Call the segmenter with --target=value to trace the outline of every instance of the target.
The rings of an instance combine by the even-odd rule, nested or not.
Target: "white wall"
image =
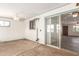
[[[28,39],[35,40],[36,38],[36,30],[29,30],[29,21],[31,20],[26,20],[25,22],[26,26],[25,33],[25,37]]]
[[[40,40],[39,42],[43,44],[45,44],[45,17],[56,14],[57,13],[65,12],[73,9],[77,8],[79,7],[75,7],[75,4],[71,4],[66,6],[53,10],[38,16],[28,19],[25,21],[26,26],[25,33],[25,37],[28,39],[35,41],[36,39],[36,30],[30,30],[29,27],[29,21],[35,18],[40,18],[38,27],[39,29],[38,28],[39,32],[38,36]],[[42,31],[40,33],[40,28]]]
[[[56,13],[60,13],[63,12],[77,8],[76,6],[75,8],[75,4],[71,4],[66,6],[53,10],[38,16],[28,19],[24,22],[18,21],[7,19],[5,20],[10,20],[11,22],[11,27],[0,27],[0,41],[5,41],[14,40],[18,39],[25,38],[35,41],[37,37],[36,38],[37,34],[36,36],[36,30],[30,30],[29,27],[29,21],[35,18],[40,18],[38,26],[38,38],[40,39],[39,42],[43,44],[45,44],[45,17],[56,14]],[[41,31],[40,32],[40,30],[41,30]]]
[[[40,40],[39,41],[40,43],[44,43],[45,36],[45,32],[44,28],[45,28],[44,24],[45,24],[44,20],[41,16],[40,19],[38,23],[38,37]],[[30,20],[26,20],[25,23],[26,23],[25,36],[26,38],[31,40],[35,41],[37,37],[36,38],[37,35],[36,34],[37,30],[36,29],[34,30],[30,30],[29,27],[29,22],[31,19]],[[40,32],[40,30],[41,30],[41,31]]]
[[[36,38],[37,34],[36,36],[37,32],[36,34],[37,30],[37,29],[33,30],[30,30],[29,27],[29,22],[31,19],[30,20],[26,20],[25,22],[26,24],[25,35],[27,39],[31,39],[31,40],[35,41],[37,37]],[[44,38],[44,19],[42,18],[41,17],[38,23],[38,37],[40,40],[39,40],[42,44],[44,41],[43,42]],[[40,30],[41,30],[41,31],[40,32]]]
[[[10,19],[6,19],[0,18],[0,20],[7,20],[11,22],[11,26],[9,27],[0,27],[0,41],[7,41],[19,39],[24,38],[25,27],[24,26],[24,22],[12,20]]]

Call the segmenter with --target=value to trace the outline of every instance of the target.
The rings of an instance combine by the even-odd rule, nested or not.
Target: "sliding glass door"
[[[56,47],[60,47],[60,16],[56,16],[54,17],[50,17],[46,19],[46,44],[56,46]]]

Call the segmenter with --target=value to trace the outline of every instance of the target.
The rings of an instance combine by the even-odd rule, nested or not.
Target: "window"
[[[30,29],[35,29],[35,20],[31,20],[29,26],[30,24]]]
[[[9,27],[10,26],[10,22],[8,21],[4,21],[0,20],[0,27]]]
[[[79,32],[79,25],[74,25],[73,28],[74,33],[75,32]]]

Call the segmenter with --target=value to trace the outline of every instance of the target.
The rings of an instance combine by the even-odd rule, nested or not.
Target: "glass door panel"
[[[59,33],[60,29],[59,31],[60,27],[59,20],[59,16],[54,16],[56,17],[51,17],[47,19],[46,20],[46,33],[47,31],[46,36],[46,40],[48,45],[51,45],[59,47],[59,35],[60,31]]]
[[[47,26],[46,24],[47,28],[46,32],[47,30],[47,36],[46,34],[47,40],[46,44],[47,42],[47,44],[51,44],[51,40],[50,29],[51,19],[47,19]]]
[[[59,16],[55,16],[57,17],[51,17],[51,26],[53,25],[53,28],[51,27],[51,34],[50,32],[51,36],[51,45],[58,46],[59,46]]]

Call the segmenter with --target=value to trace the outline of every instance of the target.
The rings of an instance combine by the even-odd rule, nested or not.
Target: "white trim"
[[[60,27],[59,32],[59,48],[61,48],[61,36],[62,32],[61,25],[61,15],[59,15],[59,23]]]
[[[54,48],[61,49],[59,47],[52,45],[47,44],[47,46],[49,46]]]

